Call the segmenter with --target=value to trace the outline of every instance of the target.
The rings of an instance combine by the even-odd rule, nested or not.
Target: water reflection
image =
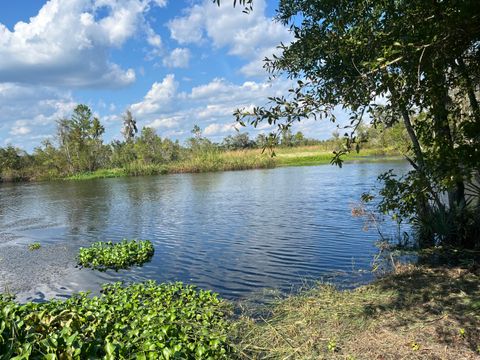
[[[0,273],[16,269],[0,281],[1,289],[8,280],[20,297],[65,296],[73,291],[88,290],[98,291],[100,283],[119,280],[136,281],[151,279],[159,281],[187,281],[219,292],[228,298],[238,298],[266,288],[286,289],[307,279],[316,279],[334,272],[368,268],[375,249],[373,243],[377,236],[375,230],[363,231],[363,219],[350,217],[350,206],[360,198],[361,193],[370,189],[380,173],[391,168],[403,173],[407,165],[400,163],[346,164],[342,170],[331,166],[306,167],[202,174],[184,174],[150,177],[109,179],[78,182],[59,182],[0,186],[1,209],[0,214],[0,232],[11,234],[13,240],[0,243],[0,257],[10,254],[6,263],[0,261]],[[155,246],[155,256],[148,265],[127,271],[101,273],[74,268],[77,248],[99,240],[119,240],[123,238],[151,239]],[[23,245],[35,241],[41,242],[43,251],[37,254],[37,265],[30,265]],[[48,265],[53,275],[40,277],[34,274],[41,270],[41,264]],[[55,253],[60,246],[67,250]]]

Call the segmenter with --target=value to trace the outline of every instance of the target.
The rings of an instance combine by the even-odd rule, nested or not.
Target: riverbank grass
[[[306,292],[291,296],[252,314],[244,313],[235,324],[236,349],[242,359],[247,359],[456,359],[475,359],[480,357],[480,276],[459,268],[451,269],[441,268],[437,269],[409,266],[402,266],[394,274],[354,290],[341,291],[330,285],[320,285]]]
[[[218,299],[215,294],[179,283],[159,285],[152,281],[125,286],[119,283],[104,286],[100,296],[92,297],[83,292],[64,301],[52,300],[47,302],[19,304],[6,295],[0,295],[0,359],[43,358],[47,359],[92,358],[119,359],[129,358],[148,359],[355,359],[476,359],[480,357],[480,274],[460,268],[428,268],[409,265],[397,267],[396,272],[365,286],[352,290],[339,290],[329,284],[321,284],[307,291],[281,299],[274,304],[248,307],[244,301],[237,304],[239,311],[233,312],[232,304]]]
[[[123,168],[101,169],[91,172],[81,173],[66,177],[67,180],[84,180],[130,176],[137,176],[179,173],[194,173],[258,169],[270,168],[286,166],[305,166],[329,164],[333,156],[332,151],[327,151],[318,146],[302,146],[304,147],[281,148],[275,149],[275,156],[272,157],[269,150],[253,149],[229,151],[208,151],[196,154],[186,159],[163,164],[146,164],[139,162],[132,162]],[[394,149],[364,149],[360,154],[355,153],[349,154],[344,157],[345,162],[361,161],[366,162],[401,160],[401,156]]]
[[[96,270],[103,271],[110,269],[118,270],[125,269],[135,265],[141,265],[150,260],[154,253],[154,248],[152,243],[147,240],[124,240],[120,243],[104,242],[95,242],[89,247],[79,249],[79,254],[77,258],[78,265]]]
[[[302,147],[280,148],[275,150],[275,162],[276,166],[309,166],[325,164],[329,164],[333,157],[333,152],[324,150],[319,146],[306,146]],[[343,158],[346,163],[356,161],[369,162],[382,161],[399,160],[403,159],[396,149],[387,149],[364,149],[359,153],[353,152],[345,155]]]

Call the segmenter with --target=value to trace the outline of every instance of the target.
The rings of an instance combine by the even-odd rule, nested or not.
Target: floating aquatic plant
[[[160,359],[230,359],[232,350],[227,340],[228,324],[226,317],[224,303],[218,299],[216,294],[179,283],[167,284],[158,284],[153,281],[125,286],[120,283],[105,285],[100,296],[91,297],[86,293],[80,293],[65,301],[54,300],[43,303],[16,304],[11,297],[0,294],[0,359]]]
[[[102,271],[109,269],[119,270],[128,268],[135,265],[141,265],[150,260],[154,253],[154,248],[152,243],[147,240],[124,240],[120,243],[104,242],[96,242],[87,248],[80,248],[78,258],[78,264],[84,267],[90,268]]]

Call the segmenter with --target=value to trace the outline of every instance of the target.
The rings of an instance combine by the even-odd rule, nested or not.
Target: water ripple
[[[150,177],[108,179],[79,182],[59,182],[32,184],[1,185],[0,234],[0,274],[8,273],[9,285],[0,277],[0,288],[7,286],[23,299],[40,300],[52,297],[65,297],[75,291],[86,290],[98,292],[102,283],[114,281],[142,281],[150,278],[159,281],[185,281],[219,292],[227,298],[240,298],[267,288],[286,290],[299,286],[307,279],[317,279],[339,273],[351,273],[352,269],[368,269],[375,250],[373,243],[378,238],[375,229],[363,230],[363,220],[351,217],[351,208],[363,192],[372,188],[379,174],[391,168],[403,173],[407,168],[405,164],[394,163],[348,164],[341,169],[326,166],[200,174],[184,174]],[[155,255],[149,264],[126,271],[98,273],[90,270],[75,268],[75,258],[78,248],[100,240],[120,240],[124,238],[150,239],[155,245]],[[34,262],[25,245],[34,241],[40,242],[44,250]],[[7,269],[2,257],[15,254],[15,261],[9,263],[17,274]],[[52,273],[47,276],[28,276],[34,271],[41,271],[42,267]],[[384,224],[386,234],[395,233],[391,224]],[[15,289],[10,288],[16,280],[19,285]],[[349,284],[347,276],[340,281]]]

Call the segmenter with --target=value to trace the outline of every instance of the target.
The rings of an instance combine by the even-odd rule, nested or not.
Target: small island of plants
[[[109,269],[119,270],[128,268],[135,265],[141,265],[150,260],[154,253],[154,248],[152,243],[147,240],[124,240],[120,243],[106,242],[96,242],[87,248],[80,248],[77,260],[80,266],[97,270],[102,271]]]

